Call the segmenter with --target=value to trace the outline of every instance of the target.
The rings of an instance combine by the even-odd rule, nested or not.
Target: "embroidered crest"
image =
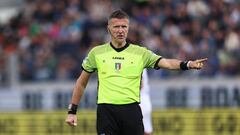
[[[115,63],[115,68],[116,70],[120,70],[121,68],[121,63]]]

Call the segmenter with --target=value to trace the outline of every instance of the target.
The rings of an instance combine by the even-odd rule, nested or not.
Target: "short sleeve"
[[[93,48],[88,54],[83,61],[82,66],[83,70],[85,70],[85,71],[90,73],[94,72],[97,68],[95,57],[95,54]]]
[[[149,50],[145,48],[144,55],[143,54],[144,66],[146,68],[153,68],[158,69],[158,66],[156,66],[158,61],[160,60],[162,56],[160,56]]]

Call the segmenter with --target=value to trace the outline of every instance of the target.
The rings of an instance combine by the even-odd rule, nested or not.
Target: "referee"
[[[77,116],[76,116],[78,104],[82,96],[90,76],[94,71],[98,71],[98,79],[99,83],[98,89],[97,112],[97,131],[98,135],[143,135],[144,133],[141,110],[139,105],[140,101],[140,89],[141,75],[144,68],[152,68],[157,69],[161,68],[175,70],[201,69],[207,58],[191,61],[182,61],[175,59],[167,59],[155,54],[151,51],[138,45],[126,42],[127,35],[129,30],[129,17],[122,9],[112,12],[108,20],[108,24],[107,28],[111,37],[111,41],[102,45],[97,46],[93,48],[83,62],[82,65],[83,70],[80,76],[77,80],[74,88],[71,102],[68,109],[69,109],[66,121],[70,126],[77,126]]]

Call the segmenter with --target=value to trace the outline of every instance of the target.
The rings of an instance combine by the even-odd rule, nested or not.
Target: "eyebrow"
[[[115,25],[112,27],[127,27],[127,25]]]

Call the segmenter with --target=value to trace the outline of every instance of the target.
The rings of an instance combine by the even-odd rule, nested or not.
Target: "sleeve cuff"
[[[88,71],[85,69],[83,68],[85,67],[81,66],[81,69],[87,72],[87,73],[91,73],[95,72],[95,70],[93,71]]]
[[[163,58],[161,56],[156,62],[154,66],[154,69],[159,70],[161,68],[158,66],[158,62]]]

